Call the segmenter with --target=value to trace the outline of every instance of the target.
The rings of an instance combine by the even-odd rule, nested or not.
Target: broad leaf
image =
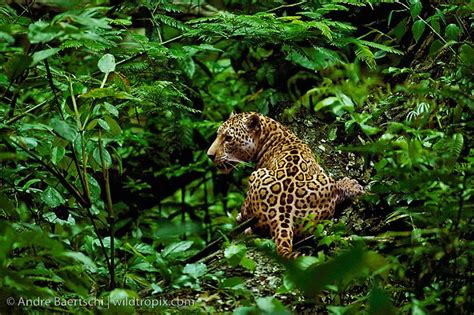
[[[105,54],[98,62],[98,66],[101,72],[105,73],[109,73],[115,71],[116,64],[115,62],[115,58],[113,55],[109,54]]]
[[[422,36],[425,29],[425,25],[424,21],[420,20],[418,20],[414,22],[412,26],[412,31],[415,41],[418,42],[418,41],[421,37]]]

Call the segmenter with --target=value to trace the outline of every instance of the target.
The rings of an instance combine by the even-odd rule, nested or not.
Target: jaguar
[[[336,205],[346,200],[354,198],[364,193],[364,189],[357,180],[346,177],[336,180],[329,176],[317,162],[312,150],[288,128],[271,118],[255,112],[233,114],[218,128],[216,138],[208,150],[207,155],[222,173],[228,174],[242,162],[253,162],[257,165],[249,178],[247,195],[237,218],[238,223],[255,216],[258,222],[245,233],[255,233],[264,237],[270,236],[275,242],[278,254],[283,257],[293,259],[302,256],[301,252],[293,250],[294,238],[307,233],[308,220],[316,223],[321,220],[329,218],[334,215]]]

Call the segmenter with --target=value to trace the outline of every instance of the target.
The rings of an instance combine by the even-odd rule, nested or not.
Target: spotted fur
[[[275,241],[278,253],[283,257],[292,258],[298,257],[300,253],[293,250],[293,237],[303,234],[304,220],[310,218],[316,222],[331,217],[334,213],[336,204],[348,199],[356,197],[364,192],[363,188],[357,181],[346,177],[338,181],[328,176],[315,159],[311,149],[287,128],[271,118],[255,113],[250,112],[233,115],[219,127],[216,139],[206,153],[223,173],[230,173],[239,162],[256,162],[256,168],[249,178],[249,187],[245,201],[237,219],[241,221],[255,216],[259,219],[256,225],[246,232],[254,232],[263,236],[271,236]]]

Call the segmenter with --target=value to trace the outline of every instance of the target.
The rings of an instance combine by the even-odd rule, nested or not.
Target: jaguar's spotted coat
[[[240,162],[256,161],[256,170],[250,175],[248,192],[238,217],[239,221],[255,216],[260,220],[251,230],[263,236],[270,235],[275,241],[278,253],[287,258],[299,257],[300,253],[292,250],[293,236],[302,234],[304,225],[303,219],[309,219],[317,221],[333,216],[336,204],[346,199],[353,198],[363,193],[363,188],[357,181],[346,178],[336,181],[327,175],[315,159],[311,149],[287,128],[271,118],[255,113],[248,112],[233,115],[217,130],[217,137],[207,152],[208,155],[222,172],[229,173]]]

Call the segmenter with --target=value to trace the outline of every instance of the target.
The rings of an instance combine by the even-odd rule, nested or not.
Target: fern
[[[363,61],[372,69],[376,68],[375,57],[373,53],[372,53],[368,47],[359,43],[356,43],[357,47],[358,47],[355,53],[356,53],[357,58]]]
[[[153,16],[155,20],[179,30],[184,31],[188,30],[189,27],[185,24],[173,18],[166,15],[160,14],[155,13]]]
[[[309,22],[308,25],[309,25],[316,28],[320,30],[322,34],[326,37],[331,41],[332,39],[332,32],[328,25],[326,23],[313,21],[314,22]]]
[[[61,50],[62,49],[73,48],[78,48],[84,46],[84,43],[78,40],[70,39],[65,41],[60,45]]]
[[[142,72],[149,68],[151,66],[145,61],[136,61],[132,62],[129,62],[125,64],[121,65],[121,70],[125,72],[129,72],[138,73]]]
[[[323,15],[329,12],[336,11],[346,11],[350,10],[346,7],[342,5],[334,3],[331,3],[327,4],[323,4],[322,7],[315,10],[316,13],[319,14]]]
[[[10,6],[6,5],[1,7],[0,8],[0,25],[8,25],[14,23],[15,21],[18,17],[15,11]]]
[[[403,55],[403,52],[392,47],[391,47],[373,42],[359,39],[358,39],[354,41],[354,42],[374,48],[390,53],[401,55]]]
[[[282,49],[287,55],[286,59],[296,63],[297,64],[311,70],[318,70],[329,67],[342,62],[341,60],[335,52],[325,48],[319,47],[307,48],[307,49],[288,46],[289,45],[284,45]]]
[[[464,138],[462,134],[458,133],[457,133],[453,135],[452,142],[452,146],[451,146],[453,154],[456,160],[458,159],[458,158],[461,154],[464,143]]]

